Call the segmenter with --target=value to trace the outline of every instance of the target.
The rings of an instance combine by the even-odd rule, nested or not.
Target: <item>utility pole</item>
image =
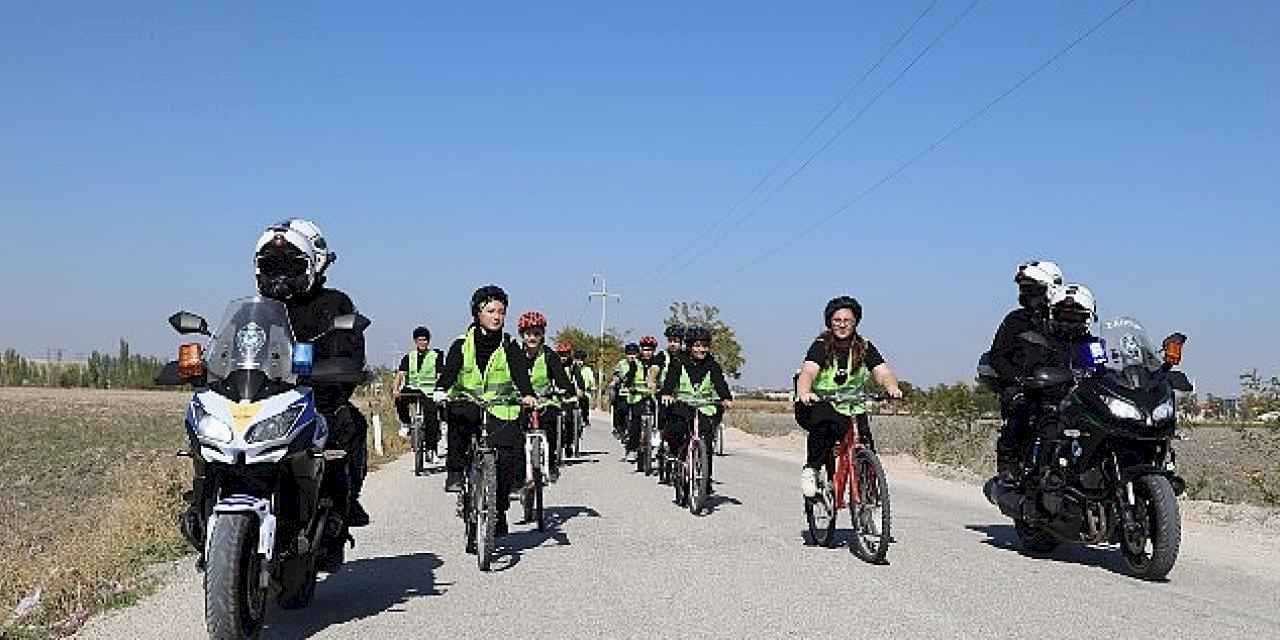
[[[600,347],[597,354],[597,366],[596,371],[597,379],[596,390],[600,395],[597,399],[597,406],[599,406],[603,393],[602,385],[603,381],[603,353],[607,323],[607,303],[611,297],[620,303],[621,298],[619,294],[609,292],[607,285],[607,278],[602,274],[593,274],[593,286],[598,286],[600,290],[589,292],[589,300],[599,297],[602,304],[600,331]]]

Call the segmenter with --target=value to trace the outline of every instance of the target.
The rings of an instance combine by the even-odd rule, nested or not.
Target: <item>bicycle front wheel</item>
[[[869,449],[861,449],[854,457],[853,470],[857,475],[857,495],[853,495],[852,485],[849,504],[853,522],[853,538],[850,551],[856,556],[869,563],[880,564],[885,561],[891,538],[891,521],[890,494],[883,467],[877,455]]]
[[[497,481],[495,453],[489,452],[483,454],[476,491],[476,505],[475,509],[477,544],[477,559],[479,569],[484,572],[489,571],[491,560],[495,545],[497,510]]]
[[[416,422],[412,428],[412,445],[415,459],[414,468],[415,477],[422,475],[425,469],[425,459],[427,454],[425,444],[424,427],[420,424]]]
[[[708,475],[709,461],[709,450],[699,438],[693,438],[690,444],[690,458],[692,466],[689,475],[690,486],[689,491],[690,496],[689,505],[690,512],[695,515],[701,515],[708,493],[709,479]]]

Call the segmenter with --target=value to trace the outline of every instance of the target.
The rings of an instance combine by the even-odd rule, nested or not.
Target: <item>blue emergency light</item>
[[[314,345],[310,343],[298,343],[294,345],[292,353],[292,372],[297,375],[302,376],[309,376],[312,374],[314,358]]]

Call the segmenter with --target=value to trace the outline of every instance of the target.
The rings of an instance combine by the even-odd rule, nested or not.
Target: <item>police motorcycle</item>
[[[178,454],[193,458],[201,501],[191,522],[184,523],[189,538],[204,542],[200,561],[204,571],[206,625],[210,639],[255,638],[262,629],[269,596],[283,608],[304,608],[312,602],[319,570],[332,571],[343,562],[344,546],[351,539],[343,519],[348,501],[343,452],[325,450],[330,433],[325,419],[317,410],[311,384],[326,382],[360,382],[366,378],[362,363],[328,359],[315,364],[313,344],[295,339],[285,304],[262,296],[232,300],[217,331],[211,334],[204,318],[190,312],[175,313],[168,321],[180,335],[207,335],[207,344],[182,344],[177,362],[171,362],[156,380],[166,384],[191,384],[195,392],[184,419],[190,450]],[[326,333],[307,337],[311,342],[333,331],[363,331],[371,322],[357,313],[335,317]]]
[[[1013,521],[1025,552],[1046,555],[1061,543],[1116,544],[1131,574],[1146,580],[1163,580],[1172,569],[1180,552],[1181,526],[1177,497],[1185,490],[1185,481],[1176,474],[1176,456],[1172,443],[1177,423],[1176,392],[1191,392],[1192,386],[1184,373],[1173,368],[1180,364],[1184,335],[1175,332],[1162,342],[1162,357],[1158,356],[1143,325],[1129,316],[1103,322],[1099,336],[1077,340],[1071,368],[1041,367],[1022,383],[1033,406],[1030,435],[1023,454],[1022,475],[1014,487],[991,478],[983,489],[988,500]],[[978,368],[979,379],[994,388],[995,375],[985,355]],[[1028,331],[1022,339],[1044,341],[1045,337]]]

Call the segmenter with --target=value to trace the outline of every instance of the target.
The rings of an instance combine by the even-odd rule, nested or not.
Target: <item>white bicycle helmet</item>
[[[1066,325],[1090,325],[1097,321],[1097,311],[1096,300],[1092,291],[1082,284],[1072,283],[1052,289],[1049,296],[1049,308],[1051,320]]]
[[[292,226],[292,221],[286,221],[268,227],[259,237],[255,246],[254,261],[254,271],[257,288],[260,294],[274,299],[285,300],[309,291],[313,288],[319,278],[317,251],[310,237]]]

